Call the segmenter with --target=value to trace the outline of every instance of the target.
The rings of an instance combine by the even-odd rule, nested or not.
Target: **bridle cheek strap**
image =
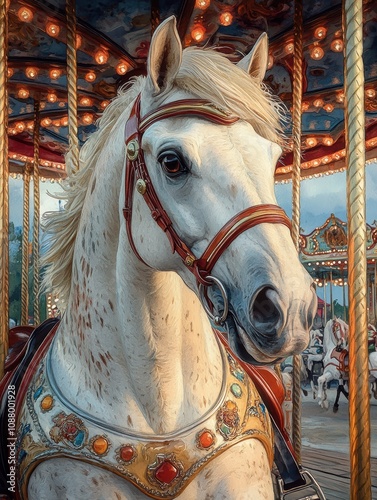
[[[291,230],[291,222],[281,207],[271,204],[264,204],[250,207],[236,215],[222,227],[210,243],[200,258],[196,257],[178,235],[173,227],[172,221],[164,209],[157,195],[150,178],[144,159],[144,155],[141,146],[142,134],[152,124],[162,119],[180,116],[196,116],[221,125],[230,125],[239,119],[220,110],[207,101],[198,99],[180,100],[162,106],[140,119],[140,94],[134,104],[125,128],[126,156],[125,199],[125,206],[123,212],[126,222],[127,233],[131,247],[137,257],[146,264],[139,254],[134,242],[131,229],[133,194],[135,188],[143,197],[150,210],[152,217],[167,236],[173,253],[177,252],[189,270],[193,273],[200,284],[208,286],[213,285],[211,281],[206,280],[216,262],[224,251],[241,233],[259,224],[264,223],[284,224]]]

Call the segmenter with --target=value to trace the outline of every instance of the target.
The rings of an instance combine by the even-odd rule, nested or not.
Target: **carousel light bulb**
[[[65,127],[68,126],[68,116],[65,116],[61,118],[61,126]]]
[[[314,106],[320,108],[318,107],[323,107],[324,103],[323,99],[320,98],[315,100],[314,99],[313,104]]]
[[[323,108],[326,111],[330,113],[334,110],[334,106],[332,104],[328,103],[324,105]]]
[[[96,80],[96,75],[93,71],[89,71],[85,76],[85,80],[89,82],[92,82]]]
[[[79,104],[83,106],[91,106],[93,103],[92,99],[88,98],[90,97],[82,96],[79,100]]]
[[[57,24],[53,22],[48,22],[46,25],[46,33],[52,37],[56,38],[57,37],[59,36],[60,30],[60,26]]]
[[[81,47],[82,43],[82,39],[81,35],[76,33],[76,42],[75,46],[77,50],[78,49]]]
[[[25,123],[23,122],[16,122],[14,127],[17,132],[18,133],[22,133],[25,129]]]
[[[7,77],[10,78],[13,76],[14,72],[13,68],[8,67],[7,70]]]
[[[293,42],[288,42],[285,46],[284,50],[287,55],[290,54],[292,54],[294,50],[294,46]]]
[[[23,6],[17,11],[17,15],[20,21],[25,22],[31,22],[33,18],[33,11],[29,8],[25,6]]]
[[[22,99],[27,99],[29,97],[30,93],[28,89],[24,88],[20,88],[17,93],[17,96]]]
[[[322,141],[326,146],[330,146],[332,145],[334,141],[332,137],[328,136],[326,137],[324,137]]]
[[[195,25],[191,31],[191,37],[197,42],[203,41],[205,33],[205,28],[201,25]]]
[[[55,80],[59,79],[62,73],[60,69],[54,68],[49,71],[49,73],[50,79]]]
[[[31,79],[35,79],[38,75],[38,68],[34,67],[26,67],[25,71],[25,75],[29,78]]]
[[[315,46],[311,49],[310,54],[311,58],[314,60],[319,60],[323,58],[324,54],[324,53],[323,49],[319,46]]]
[[[107,51],[102,49],[100,49],[96,51],[94,55],[94,58],[97,63],[98,64],[102,65],[107,63],[109,56]]]
[[[55,103],[57,100],[57,95],[54,93],[49,93],[48,92],[47,97],[48,102],[53,103]]]
[[[303,103],[302,101],[302,105],[301,107],[303,112],[308,110],[310,106],[310,104],[308,102],[304,101]]]
[[[341,39],[334,39],[331,43],[331,50],[334,52],[342,52],[343,50],[343,45],[344,47],[343,40]]]
[[[366,97],[370,98],[374,98],[376,94],[376,92],[373,88],[369,88],[365,90],[365,93]]]
[[[227,26],[231,25],[233,20],[233,16],[231,12],[228,11],[222,12],[219,17],[219,21],[221,25],[226,26]]]
[[[85,125],[89,125],[93,123],[93,115],[88,113],[85,113],[82,117],[82,121]]]
[[[51,125],[52,124],[52,120],[49,118],[45,118],[41,120],[41,126],[43,127],[47,127]]]
[[[332,159],[328,156],[326,156],[322,158],[322,163],[325,164],[329,163],[331,160]]]
[[[267,68],[270,69],[273,67],[274,62],[274,58],[272,54],[269,54],[268,59],[268,64]]]
[[[316,28],[316,30],[314,32],[314,36],[319,39],[323,39],[325,38],[327,33],[327,29],[324,27],[323,26]]]
[[[101,108],[104,109],[110,104],[110,101],[106,100],[105,100],[101,102],[100,105]]]
[[[308,137],[305,141],[306,145],[309,147],[315,147],[317,144],[317,139],[314,137]]]
[[[203,10],[209,7],[210,3],[210,0],[196,0],[195,4],[195,8],[197,8]]]
[[[26,126],[29,131],[33,131],[34,129],[34,122],[32,121],[28,121]]]
[[[119,75],[123,75],[126,74],[129,69],[129,65],[126,62],[122,61],[116,66],[116,71]]]
[[[61,122],[58,118],[57,120],[53,120],[52,124],[56,127],[60,127],[61,126]]]
[[[344,101],[344,93],[343,91],[339,91],[338,93],[337,91],[336,97],[336,101],[340,103],[343,103]]]

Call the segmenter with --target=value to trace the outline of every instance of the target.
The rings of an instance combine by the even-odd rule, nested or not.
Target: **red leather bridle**
[[[238,213],[223,226],[208,245],[201,257],[197,258],[180,238],[174,228],[170,218],[164,209],[157,195],[150,178],[144,159],[143,151],[141,147],[142,136],[146,129],[154,123],[163,119],[180,116],[194,116],[205,119],[217,124],[231,125],[240,119],[217,108],[208,101],[197,99],[180,100],[164,105],[149,113],[141,120],[140,115],[140,94],[134,104],[125,128],[126,155],[127,159],[125,185],[125,205],[123,212],[126,222],[127,232],[130,244],[136,256],[144,263],[137,250],[133,240],[131,228],[133,193],[135,188],[144,198],[153,218],[167,236],[171,245],[172,253],[177,252],[189,270],[193,273],[200,284],[210,287],[213,283],[207,277],[223,252],[241,233],[259,224],[264,223],[282,224],[291,229],[291,222],[281,207],[271,204],[263,204],[250,207]]]

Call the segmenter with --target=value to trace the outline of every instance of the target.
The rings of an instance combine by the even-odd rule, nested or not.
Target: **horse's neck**
[[[110,199],[103,204],[108,209],[86,217],[88,224],[83,223],[77,236],[70,298],[52,349],[52,369],[64,396],[76,406],[111,424],[116,424],[135,431],[164,434],[186,426],[206,413],[216,402],[221,390],[223,368],[220,350],[208,321],[195,295],[185,286],[177,275],[172,273],[157,273],[146,268],[130,252],[124,228],[105,218],[105,212],[118,214],[118,207],[106,205],[112,203]]]

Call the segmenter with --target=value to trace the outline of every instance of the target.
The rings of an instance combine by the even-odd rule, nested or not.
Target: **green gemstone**
[[[235,397],[240,398],[242,395],[242,390],[240,386],[236,383],[233,383],[230,388],[231,390],[231,391]]]
[[[220,428],[220,432],[221,431],[223,435],[229,435],[231,431],[231,430],[228,426],[223,423],[222,424]]]

